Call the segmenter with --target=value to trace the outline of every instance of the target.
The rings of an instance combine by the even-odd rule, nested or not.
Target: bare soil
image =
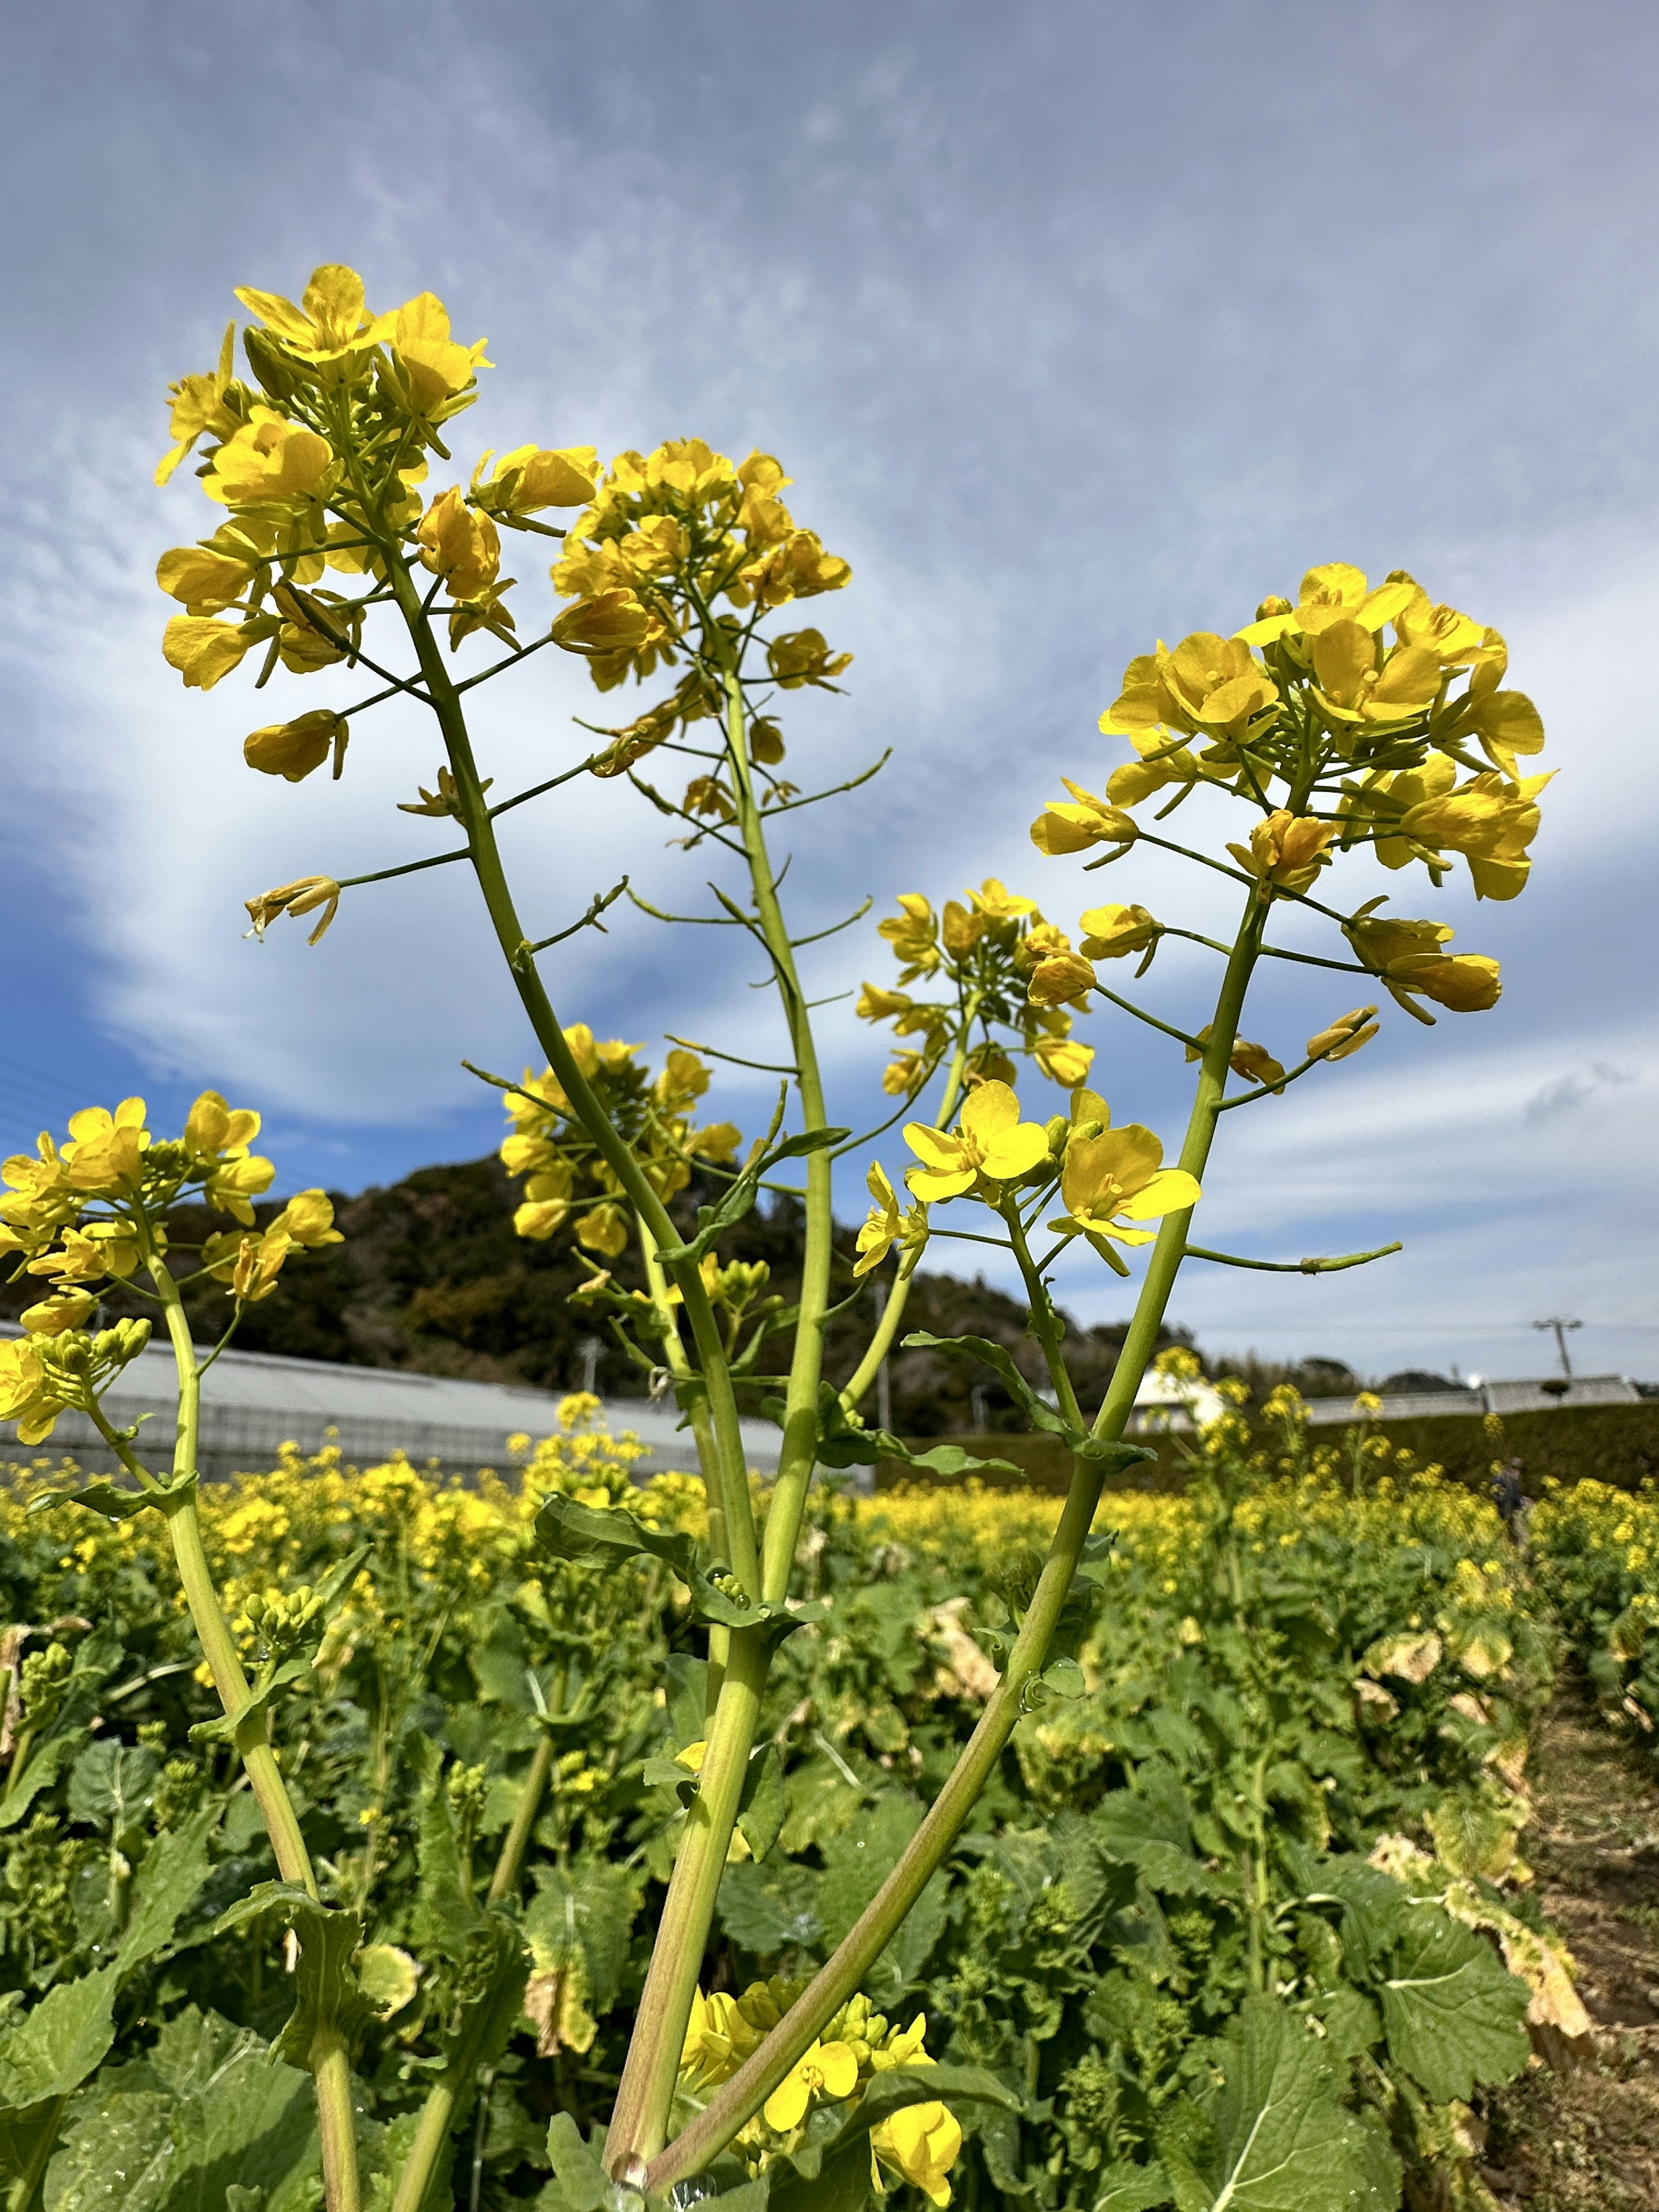
[[[1659,1751],[1650,1739],[1622,1738],[1600,1717],[1583,1686],[1565,1674],[1537,1747],[1533,1773],[1539,1815],[1524,1838],[1545,1916],[1577,1962],[1579,1993],[1595,2024],[1589,2050],[1556,2052],[1556,2067],[1536,2061],[1523,2077],[1487,2102],[1484,2179],[1504,2212],[1659,2212]]]

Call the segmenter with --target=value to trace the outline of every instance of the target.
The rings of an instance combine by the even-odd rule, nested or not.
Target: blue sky
[[[295,293],[317,261],[350,261],[383,305],[429,286],[498,364],[457,448],[591,442],[605,451],[684,433],[783,456],[796,511],[855,566],[827,626],[857,657],[846,697],[803,706],[791,758],[840,775],[896,746],[871,808],[805,816],[790,886],[806,927],[874,897],[1005,877],[1067,927],[1108,885],[1031,851],[1025,826],[1065,772],[1097,788],[1116,755],[1094,728],[1129,654],[1199,626],[1230,629],[1320,560],[1399,568],[1505,631],[1559,767],[1525,898],[1477,909],[1463,888],[1397,897],[1505,963],[1501,1007],[1423,1030],[1396,1018],[1360,1058],[1234,1117],[1209,1178],[1206,1241],[1275,1257],[1406,1238],[1401,1259],[1326,1281],[1194,1273],[1176,1306],[1207,1346],[1517,1374],[1540,1367],[1537,1317],[1571,1313],[1585,1366],[1657,1374],[1653,863],[1659,708],[1647,669],[1659,608],[1659,410],[1655,409],[1659,15],[1634,5],[1184,3],[750,5],[749,0],[253,7],[70,3],[15,17],[0,111],[10,338],[0,404],[7,498],[0,670],[10,863],[0,882],[12,1016],[0,1041],[0,1137],[13,1146],[82,1103],[143,1088],[163,1115],[208,1082],[264,1109],[283,1183],[355,1188],[493,1143],[500,1117],[458,1064],[522,1065],[526,1040],[458,870],[354,899],[318,951],[290,924],[246,944],[240,900],[300,872],[353,872],[434,848],[431,830],[393,808],[436,763],[427,732],[390,714],[362,724],[343,784],[273,785],[242,769],[239,739],[304,688],[185,693],[160,659],[156,556],[209,526],[188,474],[155,491],[168,380],[210,363],[238,283]],[[666,1028],[773,1058],[748,981],[638,916],[576,942],[555,982],[564,1018],[651,1042]],[[626,866],[647,896],[683,905],[703,878],[624,791],[592,788],[522,828],[516,852],[536,925],[556,928]],[[579,757],[581,672],[549,653],[489,694],[482,742],[506,788]],[[1089,1027],[1114,1110],[1177,1137],[1186,1073],[1111,1016]],[[881,1054],[842,1006],[824,1017],[843,1119],[873,1118]],[[1346,1001],[1303,984],[1270,988],[1248,1026],[1285,1058]],[[1204,927],[1211,896],[1132,858],[1109,890]],[[890,972],[867,924],[823,947],[813,978],[825,994]],[[1086,1318],[1124,1310],[1118,1285],[1078,1262],[1062,1286]],[[1196,1020],[1202,969],[1163,959],[1157,1004]],[[734,1083],[722,1103],[752,1124],[759,1097]]]

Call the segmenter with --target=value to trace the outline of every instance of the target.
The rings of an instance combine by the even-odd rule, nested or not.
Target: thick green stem
[[[786,1600],[806,1496],[817,1459],[823,1317],[828,1307],[833,1242],[832,1162],[826,1149],[807,1157],[802,1275],[777,1476],[769,1504],[763,1554],[763,1597],[776,1604]],[[738,671],[727,657],[723,671],[726,702],[726,740],[758,924],[773,963],[789,1034],[805,1130],[820,1130],[828,1121],[811,1020],[781,905],[750,767],[745,712]],[[711,627],[709,636],[724,653],[723,633]]]
[[[730,1652],[695,1797],[687,1815],[609,2131],[605,2152],[606,2166],[620,2179],[633,2184],[664,2141],[690,2014],[712,1919],[714,1903],[740,1801],[768,1671],[768,1653],[759,1636],[739,1629],[732,1633]]]
[[[897,1864],[859,1920],[781,2024],[677,2140],[649,2165],[645,2185],[659,2191],[703,2169],[770,2094],[874,1964],[948,1851],[995,1767],[1024,1708],[1025,1692],[1042,1666],[1098,1503],[1104,1477],[1098,1462],[1078,1457],[1064,1508],[1033,1598],[1002,1677],[956,1765]],[[1179,1163],[1197,1177],[1207,1161],[1218,1104],[1267,912],[1253,896],[1225,970]],[[1120,1438],[1156,1341],[1182,1256],[1192,1209],[1165,1218],[1114,1376],[1093,1428],[1097,1437]]]
[[[611,2147],[623,2163],[638,2162],[661,2142],[720,1876],[735,1819],[768,1667],[761,1640],[735,1633],[709,1732],[699,1792],[677,1860],[612,2123]],[[388,562],[388,577],[409,630],[447,751],[459,812],[488,912],[535,1035],[575,1115],[597,1146],[658,1247],[671,1251],[680,1241],[661,1200],[582,1076],[554,1013],[518,918],[481,786],[460,699],[408,571],[396,556]],[[742,1588],[758,1597],[777,1580],[770,1542],[764,1577],[756,1534],[734,1389],[723,1341],[697,1264],[667,1262],[691,1324],[698,1370],[716,1448],[719,1499],[728,1561]],[[818,1166],[826,1249],[830,1229],[828,1162]],[[822,1125],[822,1098],[813,1063],[806,1110]],[[803,1496],[816,1447],[816,1364],[811,1401],[814,1424],[801,1489]],[[769,869],[763,872],[770,904],[767,927],[782,930]],[[800,1328],[797,1342],[814,1343],[821,1323],[822,1297],[814,1327]],[[793,1036],[804,1015],[798,988],[791,1007]],[[792,1532],[783,1566],[783,1590],[795,1540]]]
[[[161,1503],[187,1604],[222,1708],[229,1717],[246,1708],[251,1694],[246,1677],[214,1582],[201,1534],[194,1486],[172,1492]],[[357,2212],[361,2203],[349,2052],[331,2028],[319,2035],[308,2054],[316,2088],[327,2212]],[[295,1808],[280,1771],[263,1713],[238,1726],[235,1740],[282,1877],[318,1900],[319,1888]],[[165,1261],[152,1248],[145,1255],[151,1279],[162,1304],[175,1359],[179,1397],[173,1476],[175,1485],[196,1473],[199,1431],[200,1376],[182,1297]]]

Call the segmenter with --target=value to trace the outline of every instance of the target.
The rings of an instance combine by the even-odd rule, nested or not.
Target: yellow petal
[[[1201,1194],[1200,1184],[1188,1172],[1176,1168],[1158,1171],[1121,1209],[1124,1218],[1135,1220],[1149,1219],[1196,1205]]]

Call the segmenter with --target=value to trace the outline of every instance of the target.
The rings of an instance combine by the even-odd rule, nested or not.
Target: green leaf
[[[1178,2110],[1159,2138],[1159,2151],[1179,2212],[1393,2212],[1399,2202],[1400,2166],[1339,2098],[1344,2081],[1304,2023],[1267,1997],[1250,1997],[1214,2051],[1224,2082],[1208,2115]]]
[[[9,1793],[0,1806],[0,1832],[9,1829],[23,1818],[38,1793],[55,1786],[64,1765],[80,1750],[88,1738],[85,1729],[75,1729],[52,1737],[33,1752],[21,1772],[12,1783]]]
[[[1086,1694],[1087,1684],[1081,1668],[1075,1660],[1061,1656],[1044,1668],[1040,1679],[1044,1686],[1056,1696],[1068,1699]]]
[[[265,1740],[266,1716],[278,1690],[310,1677],[312,1656],[297,1655],[263,1666],[247,1699],[234,1710],[210,1721],[192,1725],[188,1732],[191,1742],[228,1741],[240,1747]]]
[[[622,1508],[594,1509],[556,1492],[545,1499],[534,1523],[538,1540],[556,1558],[612,1566],[645,1555],[662,1560],[690,1590],[693,1613],[698,1619],[734,1627],[761,1631],[769,1644],[822,1617],[828,1608],[821,1602],[793,1608],[758,1602],[744,1603],[718,1588],[698,1565],[693,1540],[681,1531],[654,1528]]]
[[[776,1842],[786,1814],[781,1755],[776,1743],[768,1743],[751,1753],[745,1776],[736,1825],[748,1843],[756,1863],[763,1861]]]
[[[143,1821],[152,1801],[154,1782],[161,1764],[156,1753],[147,1747],[129,1746],[115,1739],[94,1741],[76,1761],[70,1777],[67,1795],[70,1819],[105,1829],[117,1838]]]
[[[1531,2049],[1523,2021],[1530,1997],[1528,1985],[1505,1970],[1491,1948],[1478,1934],[1436,1908],[1413,1912],[1380,1992],[1389,2053],[1437,2103],[1469,2100],[1476,2084],[1507,2081],[1525,2065]]]
[[[177,1832],[165,1831],[151,1844],[135,1882],[133,1908],[120,1944],[117,1964],[124,1978],[170,1945],[178,1919],[196,1899],[209,1877],[208,1840],[219,1820],[222,1807],[216,1802],[198,1814]]]
[[[1161,2166],[1155,2161],[1144,2166],[1125,2161],[1113,2164],[1100,2174],[1091,2212],[1154,2212],[1154,2209],[1169,2205],[1172,2201],[1170,2187]]]
[[[270,1881],[260,1884],[221,1917],[215,1929],[216,1936],[275,1915],[296,1934],[300,1947],[294,1975],[295,2008],[272,2047],[278,2056],[307,2069],[319,2038],[338,2035],[349,2044],[359,2029],[378,2018],[375,2008],[359,1989],[351,1963],[362,1939],[362,1924],[352,1912],[323,1907],[296,1885]]]
[[[267,2212],[307,2212],[315,2200],[319,2161],[313,2087],[304,2074],[276,2062],[258,2038],[211,2013],[202,2014],[193,2007],[163,2027],[148,2072],[150,2087],[91,2097],[50,2168],[49,2212],[234,2212],[236,2191],[246,2212],[252,2201]]]
[[[163,1508],[164,1503],[193,1492],[199,1478],[193,1473],[151,1490],[131,1490],[105,1481],[94,1481],[76,1489],[39,1492],[31,1501],[27,1510],[32,1513],[64,1503],[79,1505],[113,1522],[121,1522],[147,1510]]]
[[[587,1859],[562,1869],[545,1862],[533,1869],[538,1893],[526,1910],[523,1925],[538,1970],[564,1963],[572,1942],[579,1948],[586,1971],[586,2000],[600,2016],[617,2004],[626,1972],[630,1937],[642,1900],[643,1875],[605,1860]]]
[[[644,2199],[637,2191],[611,2181],[605,2172],[596,2146],[584,2140],[573,2117],[562,2112],[552,2119],[548,2130],[547,2148],[556,2177],[556,2194],[543,2193],[544,2212],[643,2212]]]
[[[839,1943],[870,1903],[921,1824],[923,1808],[914,1797],[890,1791],[848,1829],[823,1843],[825,1869],[818,1891],[818,1911],[825,1936],[832,1947]]]
[[[58,1984],[25,2016],[8,2022],[3,2048],[0,2052],[0,2117],[5,2108],[25,2108],[73,2091],[101,2062],[113,2041],[112,2006],[120,1972],[119,1965],[112,1963],[87,1976]]]
[[[1021,1374],[1006,1347],[975,1335],[945,1338],[918,1330],[902,1339],[903,1348],[936,1349],[972,1358],[993,1368],[1036,1429],[1061,1437],[1073,1454],[1115,1471],[1139,1462],[1156,1461],[1157,1451],[1141,1446],[1097,1437],[1069,1423],[1063,1415],[1044,1401]]]

